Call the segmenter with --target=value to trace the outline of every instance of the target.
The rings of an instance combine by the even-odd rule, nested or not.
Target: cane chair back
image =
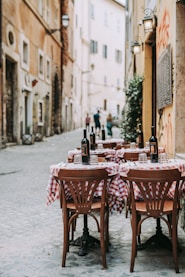
[[[62,267],[65,267],[66,260],[66,256],[69,249],[69,236],[70,228],[72,224],[77,218],[80,214],[92,216],[96,222],[98,231],[100,234],[100,242],[103,268],[107,268],[106,259],[106,251],[108,250],[109,242],[108,226],[109,216],[109,209],[107,195],[108,187],[113,177],[109,177],[107,171],[104,169],[87,169],[77,170],[61,169],[58,174],[55,178],[59,184],[60,188],[60,198],[63,215],[64,237],[63,248]],[[101,197],[94,197],[96,191],[99,186],[101,187]]]
[[[179,272],[178,264],[177,249],[177,233],[178,203],[178,191],[179,183],[181,179],[181,174],[178,169],[160,170],[140,170],[130,169],[128,173],[127,180],[130,186],[131,208],[131,215],[132,237],[132,247],[130,268],[130,272],[133,272],[134,268],[135,259],[137,252],[137,237],[140,236],[141,228],[141,223],[148,218],[160,218],[167,224],[172,243],[172,246],[174,262],[176,272]],[[134,190],[134,186],[137,186],[140,192],[142,201],[137,201],[135,197]],[[174,197],[172,198],[169,197],[169,192],[173,186],[174,192]]]

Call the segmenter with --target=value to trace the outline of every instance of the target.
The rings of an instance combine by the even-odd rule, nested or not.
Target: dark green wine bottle
[[[158,141],[155,135],[155,128],[153,125],[151,128],[151,132],[152,134],[149,140],[150,154],[150,159],[152,163],[157,163],[158,161]]]
[[[90,148],[91,150],[95,150],[96,148],[96,136],[95,135],[93,126],[91,127],[90,138]]]
[[[84,129],[83,132],[83,139],[81,141],[81,150],[82,160],[82,164],[89,164],[90,162],[90,155],[89,144],[89,140],[87,138],[86,133],[86,129]]]

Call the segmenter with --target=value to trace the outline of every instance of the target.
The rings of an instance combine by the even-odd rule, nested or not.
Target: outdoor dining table
[[[116,211],[121,213],[124,208],[125,202],[127,195],[127,190],[124,183],[121,179],[119,175],[119,164],[118,164],[114,162],[103,162],[95,164],[89,165],[77,164],[73,163],[61,162],[62,163],[55,164],[50,166],[50,174],[48,183],[47,188],[47,205],[48,205],[52,204],[55,200],[59,199],[59,189],[58,184],[55,179],[54,176],[58,173],[60,169],[64,168],[71,169],[76,169],[80,170],[84,168],[89,170],[97,168],[105,168],[111,176],[113,174],[117,174],[117,175],[111,183],[109,187],[108,196],[110,212]],[[95,196],[101,196],[101,186],[99,186],[96,192]]]
[[[185,160],[177,159],[170,159],[165,162],[161,163],[153,163],[152,164],[150,160],[144,163],[138,162],[140,161],[121,163],[120,166],[120,175],[125,176],[125,180],[128,173],[130,169],[144,170],[148,170],[152,171],[152,170],[173,169],[178,169],[181,173],[183,177],[185,174]],[[151,243],[155,243],[156,240],[158,245],[160,240],[160,244],[166,247],[169,247],[169,241],[165,235],[163,235],[160,223],[160,219],[157,219],[156,234],[140,247],[141,250]],[[134,195],[137,200],[142,200],[140,192],[137,186],[135,184],[134,189]],[[184,181],[182,181],[180,187],[180,189],[179,194],[181,198],[183,198],[185,194],[185,188]],[[175,182],[173,186],[172,186],[168,195],[169,197],[173,197],[174,196],[175,184],[176,186]]]
[[[109,161],[114,162],[115,160],[116,150],[114,149],[107,148],[104,148],[100,149],[90,150],[90,155],[104,155]],[[74,156],[79,154],[79,155],[81,154],[81,150],[79,149],[72,149],[74,150],[69,150],[68,153],[68,161],[74,161]]]
[[[107,138],[106,140],[102,140],[100,139],[96,140],[96,143],[99,144],[103,144],[112,143],[118,145],[123,145],[124,143],[124,139],[120,138]]]
[[[138,147],[132,148],[124,148],[123,146],[123,148],[116,150],[115,159],[116,162],[118,163],[122,162],[122,161],[124,157],[124,153],[146,153],[148,156],[150,151],[149,147],[139,148]],[[158,147],[158,153],[160,153],[165,152],[165,151],[164,147]]]
[[[54,201],[60,197],[59,192],[59,187],[54,177],[58,174],[59,170],[63,168],[68,169],[74,169],[78,170],[89,169],[89,170],[101,168],[106,169],[109,175],[116,175],[112,181],[109,186],[108,191],[108,200],[109,204],[110,212],[117,211],[121,213],[124,207],[125,200],[127,191],[124,184],[119,175],[119,164],[112,162],[107,162],[87,165],[71,163],[66,163],[62,162],[55,165],[50,165],[50,176],[47,188],[47,205],[51,204]],[[97,239],[89,235],[87,219],[87,215],[84,215],[84,221],[83,232],[82,236],[81,236],[71,243],[76,246],[85,245],[85,247],[81,247],[79,253],[80,256],[86,255],[87,251],[86,247],[89,243],[89,245],[97,244]],[[98,197],[101,196],[103,183],[100,183],[95,193],[94,197]],[[86,243],[82,244],[85,239]],[[70,198],[70,195],[67,196]]]

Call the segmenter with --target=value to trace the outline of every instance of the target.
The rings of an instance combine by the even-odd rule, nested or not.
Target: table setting
[[[109,198],[109,204],[110,212],[116,211],[121,213],[124,208],[125,204],[125,200],[127,196],[127,190],[124,183],[121,179],[119,175],[119,164],[118,164],[114,162],[99,162],[94,164],[84,165],[81,163],[75,163],[61,162],[57,164],[55,164],[50,166],[50,174],[48,183],[47,188],[47,205],[51,205],[54,201],[59,199],[59,191],[57,182],[55,180],[54,176],[58,173],[61,168],[71,169],[82,170],[83,168],[91,170],[91,169],[98,168],[104,168],[108,171],[109,175],[117,174],[117,175],[112,182],[109,188],[108,194]],[[95,194],[95,196],[101,196],[101,190],[102,192],[101,186],[99,186]]]
[[[114,149],[100,147],[94,150],[90,150],[90,156],[95,155],[99,155],[103,156],[109,160],[110,161],[114,162],[115,160],[116,150]],[[73,162],[74,160],[75,155],[80,155],[81,153],[81,149],[75,149],[68,151],[68,160],[69,162]]]

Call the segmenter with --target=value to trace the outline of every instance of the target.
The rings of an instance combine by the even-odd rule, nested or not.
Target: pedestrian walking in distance
[[[91,119],[88,113],[87,114],[85,120],[85,122],[86,128],[89,133],[90,130],[90,123]]]
[[[108,136],[112,137],[113,133],[112,132],[112,116],[110,112],[107,117],[107,122],[106,126],[107,128],[107,132]]]
[[[94,114],[94,118],[95,130],[97,136],[100,136],[101,123],[100,122],[100,112],[98,109],[97,113]]]

